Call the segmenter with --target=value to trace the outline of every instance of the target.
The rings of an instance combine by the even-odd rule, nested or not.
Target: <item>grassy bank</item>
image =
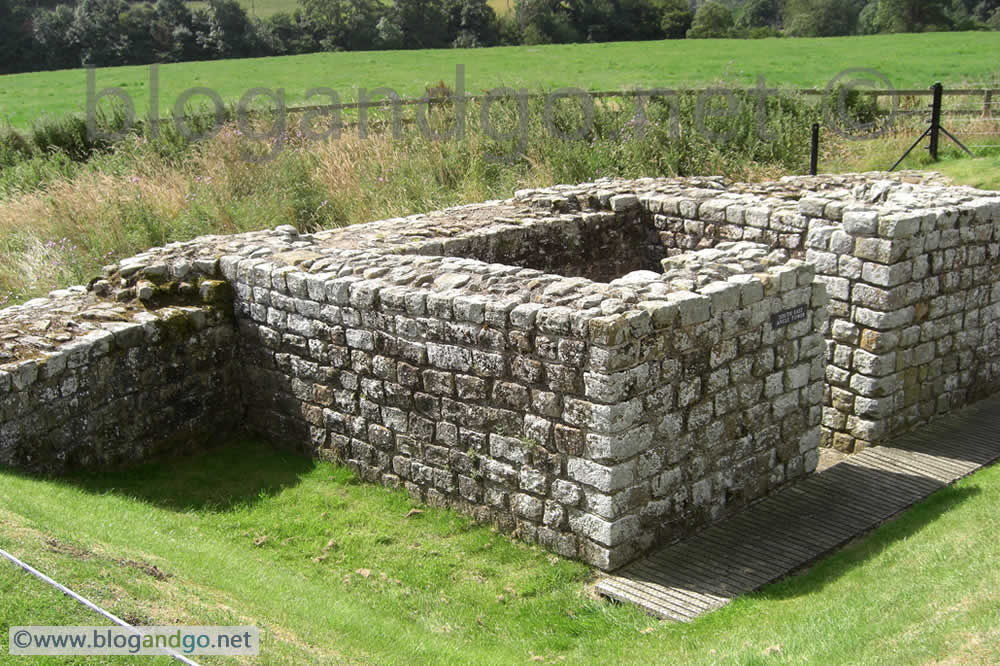
[[[415,505],[405,494],[358,483],[349,471],[247,442],[199,456],[91,478],[46,481],[0,471],[0,545],[121,616],[153,624],[254,624],[262,630],[264,648],[259,663],[633,663],[996,663],[1000,609],[996,504],[1000,499],[1000,468],[993,467],[938,493],[897,520],[799,576],[767,588],[686,626],[655,622],[634,609],[592,599],[587,588],[594,574],[586,567],[511,541],[454,513]],[[97,619],[6,563],[0,563],[0,650],[6,651],[7,627],[13,624],[92,624]]]
[[[344,101],[356,100],[359,88],[391,87],[405,97],[423,96],[426,87],[443,80],[454,88],[456,64],[465,64],[466,93],[479,93],[501,85],[543,91],[569,86],[590,90],[613,90],[637,87],[689,87],[722,82],[751,87],[762,76],[770,86],[803,88],[820,87],[848,68],[872,68],[884,74],[897,88],[926,88],[937,80],[953,86],[999,85],[1000,69],[990,54],[1000,51],[1000,32],[885,35],[813,39],[715,40],[667,40],[648,42],[502,47],[482,49],[327,53],[281,57],[170,64],[159,66],[159,115],[166,117],[183,91],[199,86],[213,88],[224,100],[236,102],[245,91],[258,86],[284,90],[288,104],[303,103],[306,91],[320,85],[334,89]],[[40,118],[84,111],[86,103],[86,77],[83,69],[0,76],[0,122],[24,129]],[[139,118],[149,115],[150,68],[136,66],[101,69],[96,74],[96,90],[119,86],[133,98]],[[322,96],[311,103],[330,103]]]

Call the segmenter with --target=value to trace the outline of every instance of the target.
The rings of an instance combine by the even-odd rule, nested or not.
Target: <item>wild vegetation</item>
[[[519,187],[557,182],[580,182],[603,176],[679,175],[722,173],[745,177],[756,171],[800,171],[807,160],[809,127],[819,110],[788,95],[769,99],[766,125],[758,136],[756,99],[742,94],[737,115],[708,118],[703,131],[694,131],[698,101],[692,96],[647,103],[643,119],[628,100],[595,109],[591,128],[579,103],[568,99],[556,104],[548,126],[542,101],[534,100],[522,112],[513,101],[495,103],[490,110],[493,130],[479,128],[480,106],[469,105],[465,138],[441,141],[410,123],[394,137],[383,112],[379,130],[362,139],[354,128],[337,139],[308,141],[297,124],[279,135],[283,148],[253,140],[231,124],[212,139],[190,143],[174,131],[152,139],[148,129],[112,146],[87,144],[81,120],[72,118],[7,148],[0,184],[0,302],[19,300],[64,284],[87,282],[102,264],[150,246],[203,233],[228,233],[289,223],[306,230],[431,210],[451,204],[505,197]],[[454,120],[455,110],[436,108],[430,119],[435,132],[445,132]],[[271,161],[251,162],[245,157],[270,151]],[[74,161],[90,152],[89,161]]]

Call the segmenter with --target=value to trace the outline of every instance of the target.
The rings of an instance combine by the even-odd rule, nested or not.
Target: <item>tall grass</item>
[[[192,141],[167,125],[157,133],[140,124],[126,139],[112,145],[88,140],[75,119],[0,138],[0,307],[68,285],[87,282],[105,264],[153,246],[208,233],[232,233],[290,224],[307,231],[420,212],[460,203],[508,197],[516,188],[585,181],[605,176],[631,177],[717,174],[748,180],[807,170],[810,126],[823,115],[815,103],[787,94],[769,96],[763,112],[755,95],[736,92],[731,100],[686,95],[640,102],[632,99],[595,100],[592,112],[574,97],[554,101],[501,99],[493,101],[485,114],[479,103],[466,105],[463,137],[435,138],[410,117],[394,132],[388,110],[371,112],[371,129],[363,139],[352,118],[339,137],[309,141],[322,119],[309,122],[290,114],[281,133],[268,131],[280,126],[273,117],[257,117],[246,133],[232,122],[208,138]],[[451,104],[437,105],[428,114],[427,128],[438,134],[448,132],[458,112]],[[111,129],[121,126],[122,118],[114,112],[102,122]],[[202,117],[196,132],[207,130],[212,120]],[[251,139],[250,132],[270,136],[264,141]],[[836,156],[837,146],[827,146],[827,155]]]

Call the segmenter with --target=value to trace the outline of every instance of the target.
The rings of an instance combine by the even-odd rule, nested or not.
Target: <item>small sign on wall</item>
[[[776,329],[805,319],[807,314],[807,307],[803,304],[787,310],[784,310],[772,315],[771,319],[772,327]]]

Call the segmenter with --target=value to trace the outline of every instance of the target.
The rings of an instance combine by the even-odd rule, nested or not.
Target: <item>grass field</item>
[[[807,39],[727,40],[669,40],[646,42],[507,47],[485,49],[330,53],[255,59],[170,64],[159,67],[160,114],[166,116],[183,91],[198,86],[213,88],[226,101],[235,101],[251,87],[283,88],[289,104],[303,103],[305,91],[322,85],[334,89],[344,101],[355,100],[360,88],[391,87],[404,96],[421,96],[427,86],[442,80],[454,86],[456,65],[465,64],[466,93],[479,93],[502,85],[538,91],[570,86],[590,90],[623,89],[638,87],[688,87],[723,82],[749,87],[763,76],[769,85],[789,87],[822,87],[844,69],[862,67],[880,71],[898,88],[926,88],[938,79],[952,86],[1000,85],[1000,65],[988,54],[1000,52],[1000,33],[978,32]],[[86,104],[86,78],[83,69],[0,76],[0,123],[23,128],[42,117],[84,111]],[[149,110],[150,72],[148,67],[105,68],[96,73],[96,91],[120,85],[133,99],[140,118]],[[328,103],[321,96],[313,102]]]
[[[498,16],[502,16],[514,10],[515,0],[489,0],[488,4],[494,9]]]
[[[252,17],[265,18],[279,12],[286,12],[291,13],[299,8],[298,0],[240,0],[240,5],[244,7],[248,15]],[[187,2],[186,4],[193,9],[208,9],[208,2]]]
[[[261,629],[263,649],[258,663],[500,664],[523,663],[641,663],[672,664],[855,663],[996,663],[1000,657],[1000,582],[997,504],[1000,500],[1000,468],[993,467],[938,493],[897,520],[810,569],[687,625],[656,622],[635,610],[591,598],[592,570],[508,539],[453,512],[416,505],[406,494],[356,482],[350,471],[246,442],[203,455],[92,477],[47,482],[0,469],[0,545],[118,615],[137,623],[255,625]],[[100,624],[99,618],[6,562],[0,560],[0,649],[4,654],[10,625]],[[209,657],[200,663],[233,663]]]

